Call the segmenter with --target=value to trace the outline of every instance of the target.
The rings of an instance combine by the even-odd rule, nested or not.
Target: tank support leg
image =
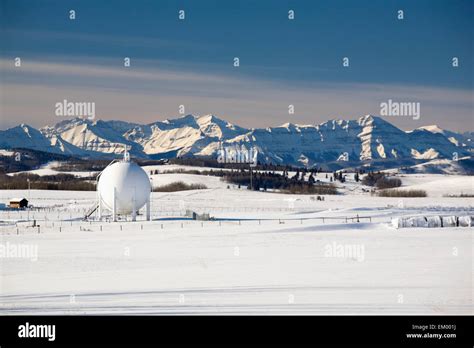
[[[133,206],[132,204],[132,221],[136,221],[136,216],[137,214],[136,209],[136,205],[135,192],[134,190],[134,194],[132,202]]]
[[[98,217],[100,222],[102,218],[102,202],[101,197],[99,191],[98,193]]]
[[[150,215],[150,198],[148,197],[146,204],[146,220],[148,221],[152,220],[150,218],[151,213]]]
[[[117,211],[116,207],[117,209],[116,194],[116,189],[114,186],[113,195],[113,221],[116,222],[117,220]]]

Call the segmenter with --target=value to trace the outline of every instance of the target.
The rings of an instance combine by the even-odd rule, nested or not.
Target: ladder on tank
[[[86,213],[83,220],[88,220],[88,219],[99,207],[99,202],[96,202]],[[101,175],[106,168],[115,163],[121,161],[117,159],[114,159],[97,175],[96,180],[96,190],[98,186],[98,182]]]
[[[84,220],[88,220],[89,217],[98,209],[99,205],[98,203],[97,203],[93,205],[86,213],[84,217]]]

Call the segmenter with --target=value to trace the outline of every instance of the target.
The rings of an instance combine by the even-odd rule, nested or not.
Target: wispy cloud
[[[98,118],[119,119],[140,122],[152,122],[160,119],[178,116],[178,105],[185,105],[186,113],[204,114],[213,113],[246,127],[256,127],[273,126],[288,122],[307,124],[316,124],[331,118],[355,118],[368,113],[376,114],[380,113],[380,103],[389,99],[403,101],[416,101],[421,103],[421,118],[417,121],[405,118],[393,118],[389,120],[402,128],[410,129],[423,125],[436,123],[443,127],[456,130],[473,129],[472,118],[472,90],[446,88],[360,83],[322,83],[303,84],[283,82],[273,79],[258,78],[240,74],[237,68],[228,74],[209,72],[208,67],[182,66],[165,61],[132,60],[132,68],[121,67],[122,62],[104,59],[86,63],[61,61],[23,61],[21,68],[14,67],[12,60],[1,59],[0,64],[2,79],[2,114],[0,127],[5,128],[24,122],[38,127],[60,121],[54,114],[54,104],[64,99],[75,101],[95,101]],[[288,104],[295,105],[295,115],[288,115]]]

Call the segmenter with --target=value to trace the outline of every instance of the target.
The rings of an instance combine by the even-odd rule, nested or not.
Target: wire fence
[[[98,219],[97,213],[93,214],[89,220],[84,221],[84,216],[91,206],[84,205],[80,207],[51,206],[43,208],[17,209],[9,209],[0,211],[0,233],[14,233],[18,234],[31,233],[65,232],[72,231],[98,232],[106,230],[148,230],[181,229],[221,227],[254,226],[262,226],[288,224],[288,225],[317,223],[321,224],[338,223],[371,223],[375,220],[379,223],[390,223],[392,214],[384,215],[365,215],[361,216],[357,214],[336,216],[284,217],[263,217],[261,213],[293,213],[301,215],[308,213],[319,213],[314,209],[298,209],[291,207],[231,207],[201,206],[197,209],[187,206],[179,208],[173,206],[155,205],[151,213],[152,221],[145,221],[144,214],[138,215],[136,222],[132,222],[130,217],[119,216],[119,221],[111,222],[111,216],[104,216],[102,220]],[[211,218],[205,221],[195,220],[185,215],[188,209],[200,214],[205,214],[211,211],[215,213],[247,213],[248,218],[228,216]],[[457,207],[447,210],[472,211],[472,207],[466,208]]]
[[[5,233],[21,234],[30,233],[73,232],[81,231],[86,232],[101,232],[107,230],[118,230],[122,231],[127,230],[153,230],[176,229],[210,228],[247,226],[263,226],[289,224],[290,225],[303,225],[312,222],[318,222],[322,224],[329,223],[353,223],[372,222],[372,216],[357,216],[321,217],[291,218],[259,218],[261,219],[249,218],[245,219],[239,218],[217,218],[205,221],[195,220],[181,215],[170,218],[163,217],[152,219],[152,221],[146,221],[140,220],[133,222],[129,220],[119,220],[113,223],[109,217],[102,220],[95,220],[85,221],[81,219],[61,220],[57,221],[49,219],[37,220],[33,218],[29,220],[20,220],[8,225],[0,226],[0,232]]]
[[[185,215],[186,210],[191,210],[199,214],[234,213],[303,213],[301,214],[317,212],[317,210],[308,208],[306,209],[282,207],[233,207],[211,206],[198,206],[184,205],[183,207],[163,206],[155,206],[151,208],[151,216],[176,216]],[[69,208],[65,207],[57,208],[40,208],[22,210],[12,209],[0,211],[0,219],[5,219],[9,220],[14,219],[25,220],[23,219],[35,220],[33,219],[44,220],[57,221],[66,219],[71,220],[80,218],[84,218],[91,206],[77,208]],[[90,218],[97,218],[99,212],[95,212]]]

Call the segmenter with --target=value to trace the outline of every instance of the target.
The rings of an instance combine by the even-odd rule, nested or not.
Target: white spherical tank
[[[132,214],[134,207],[136,212],[146,204],[150,196],[151,188],[149,179],[145,171],[135,163],[126,161],[121,161],[108,166],[100,175],[97,187],[102,203],[105,207],[112,211],[114,206],[114,190],[115,188],[116,212],[119,214]]]

